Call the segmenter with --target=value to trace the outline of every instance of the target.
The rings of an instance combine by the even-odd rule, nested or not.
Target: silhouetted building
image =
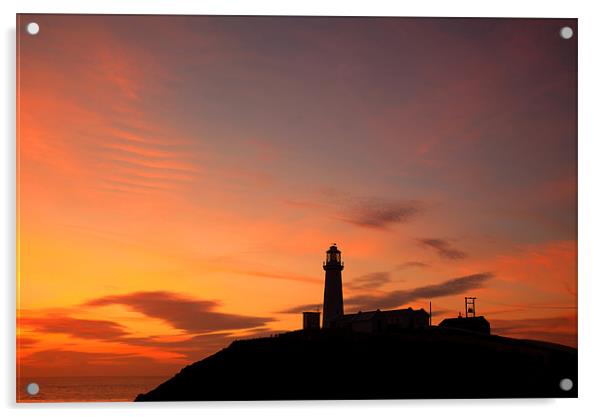
[[[324,301],[323,306],[323,328],[331,328],[336,320],[342,317],[344,313],[342,286],[342,272],[344,265],[341,260],[341,253],[334,243],[326,253],[326,261],[322,264],[325,271]]]
[[[430,315],[423,309],[415,310],[411,308],[395,310],[361,312],[344,315],[342,284],[342,272],[344,265],[341,259],[341,252],[334,243],[326,253],[326,261],[322,264],[325,271],[325,279],[323,313],[323,328],[342,328],[365,333],[374,333],[392,331],[399,329],[418,328],[428,327]],[[303,312],[303,329],[319,328],[319,313],[313,312]]]
[[[486,334],[490,334],[490,323],[482,316],[476,316],[476,297],[465,297],[465,315],[463,318],[460,312],[457,318],[446,318],[438,325],[442,327],[453,328],[471,331]]]
[[[320,312],[303,312],[303,328],[304,330],[313,329],[320,329]]]
[[[371,333],[389,332],[402,329],[421,328],[425,328],[429,326],[429,315],[424,309],[416,310],[410,308],[405,309],[391,310],[383,311],[379,310],[345,315],[335,322],[335,327],[349,329],[356,332]]]
[[[448,318],[443,320],[439,325],[441,327],[453,328],[471,331],[486,334],[490,334],[490,325],[488,321],[482,316],[477,316],[475,317],[466,317]]]

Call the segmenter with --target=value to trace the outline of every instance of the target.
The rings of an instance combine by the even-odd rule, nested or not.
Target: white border
[[[354,0],[329,1],[307,0],[292,2],[260,0],[247,1],[137,0],[55,0],[51,2],[40,0],[25,0],[14,2],[5,0],[0,5],[3,34],[1,71],[5,94],[1,104],[2,126],[6,126],[2,144],[0,168],[1,224],[0,254],[4,268],[3,308],[5,321],[2,327],[0,389],[1,404],[9,416],[19,412],[25,415],[80,415],[84,409],[87,415],[105,416],[107,409],[149,416],[165,415],[167,411],[187,415],[197,415],[201,412],[222,415],[268,416],[325,415],[334,413],[355,416],[377,413],[381,415],[433,415],[449,417],[471,415],[506,416],[510,413],[544,413],[549,416],[591,415],[599,406],[602,347],[601,343],[602,324],[597,295],[601,293],[602,269],[600,261],[602,246],[597,240],[602,234],[600,217],[602,213],[601,183],[602,177],[599,159],[602,155],[601,100],[602,55],[600,45],[602,38],[602,15],[596,1],[555,0],[528,2],[524,0],[500,0],[496,2],[461,0],[399,2],[372,0],[363,2]],[[14,405],[15,351],[14,297],[15,291],[15,31],[15,16],[16,12],[29,13],[213,14],[415,16],[532,17],[564,17],[579,18],[579,359],[579,400],[502,400],[303,402],[242,403],[142,404],[124,404]]]

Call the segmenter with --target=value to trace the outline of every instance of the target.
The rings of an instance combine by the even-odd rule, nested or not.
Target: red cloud
[[[103,320],[96,320],[80,319],[63,316],[58,317],[24,317],[19,319],[19,326],[28,327],[36,332],[45,333],[60,333],[86,339],[113,339],[124,336],[128,334],[120,324],[111,321]]]
[[[201,300],[188,297],[179,294],[163,291],[154,292],[140,292],[102,297],[86,302],[85,306],[103,306],[115,304],[122,305],[147,316],[164,320],[176,328],[192,333],[204,333],[222,330],[245,329],[257,327],[265,325],[272,318],[237,315],[213,311],[220,303],[210,300]]]

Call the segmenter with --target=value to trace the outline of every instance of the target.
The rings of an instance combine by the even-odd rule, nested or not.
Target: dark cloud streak
[[[418,241],[421,245],[435,249],[440,257],[452,260],[458,260],[466,258],[468,255],[467,253],[453,247],[449,241],[443,239],[427,238],[422,239],[418,239]]]
[[[276,312],[276,314],[298,314],[307,311],[320,311],[322,306],[321,303],[316,303],[312,304],[306,304],[300,305]]]
[[[212,300],[202,300],[189,298],[179,294],[163,291],[141,292],[103,297],[86,302],[84,306],[93,306],[122,305],[150,317],[163,320],[178,329],[184,330],[190,333],[204,333],[223,330],[246,329],[265,325],[272,318],[247,316],[224,313],[214,311],[219,303]]]
[[[354,290],[359,290],[376,289],[392,281],[390,272],[384,272],[375,272],[371,273],[355,278],[347,284],[347,287]]]
[[[482,287],[484,283],[492,278],[494,274],[488,273],[480,273],[447,280],[442,283],[405,290],[400,290],[394,291],[381,295],[359,295],[351,297],[346,300],[346,306],[361,309],[379,309],[395,308],[419,299],[430,299],[434,298],[460,294],[470,290]]]
[[[412,268],[426,268],[430,266],[429,264],[423,262],[415,261],[408,261],[397,266],[396,270],[400,270]]]
[[[124,336],[128,334],[125,330],[123,326],[113,321],[80,319],[64,316],[53,316],[51,317],[23,317],[19,319],[19,326],[30,328],[37,332],[44,333],[66,334],[83,339],[115,339]]]
[[[451,279],[438,284],[431,285],[404,290],[399,290],[386,293],[381,295],[363,294],[350,297],[345,300],[345,306],[348,312],[354,310],[387,309],[399,307],[416,300],[423,299],[430,299],[434,298],[460,294],[473,289],[481,288],[486,282],[495,276],[491,273],[479,273]],[[289,308],[278,313],[284,314],[290,314],[299,313],[303,311],[314,311],[316,304],[307,304]]]
[[[380,199],[374,199],[363,198],[349,200],[348,207],[341,216],[341,220],[354,225],[362,227],[385,230],[395,224],[405,223],[411,220],[423,210],[422,203],[415,201],[392,201]]]

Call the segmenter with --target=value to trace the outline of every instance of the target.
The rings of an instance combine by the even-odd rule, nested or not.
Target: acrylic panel
[[[577,19],[243,16],[23,15],[17,15],[17,402],[381,399],[577,397]]]

